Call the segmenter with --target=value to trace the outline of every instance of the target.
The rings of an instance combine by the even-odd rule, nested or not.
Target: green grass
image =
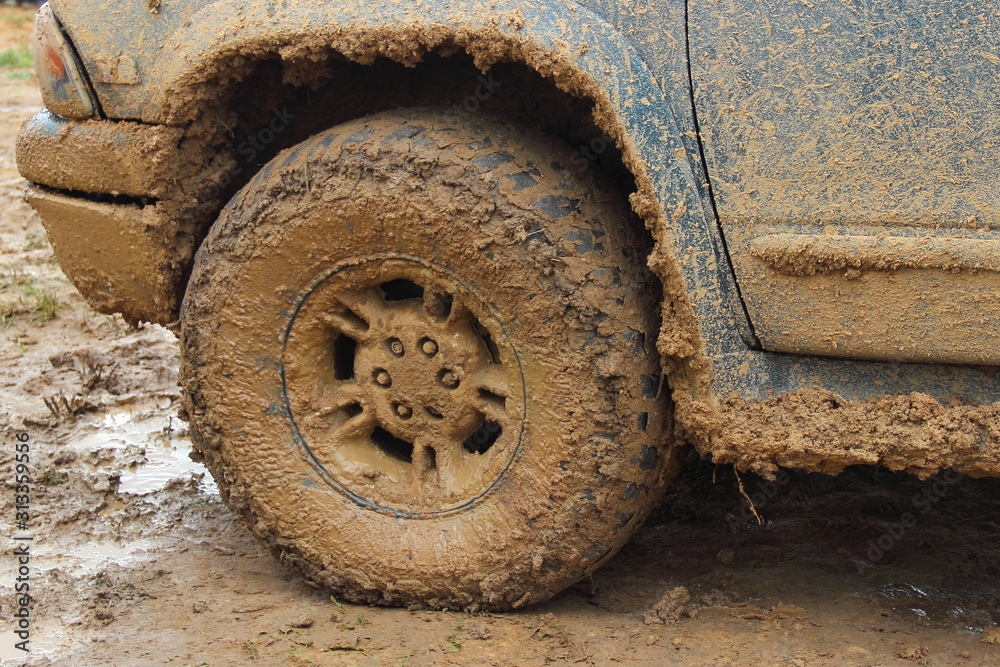
[[[46,486],[58,486],[68,481],[68,473],[62,471],[46,470],[38,479],[39,483]]]
[[[19,69],[32,68],[34,64],[32,51],[27,45],[23,44],[15,48],[8,48],[0,50],[0,67],[12,69]]]
[[[49,247],[45,236],[41,234],[31,233],[26,235],[23,250],[28,251],[39,250],[43,250]]]
[[[29,8],[19,8],[4,6],[0,6],[0,22],[21,26],[34,21],[36,10]]]
[[[25,294],[34,299],[34,303],[33,308],[29,314],[29,319],[34,325],[43,324],[51,320],[55,317],[57,309],[61,306],[58,300],[53,294],[42,291],[34,290],[30,293]]]
[[[26,318],[32,325],[43,325],[54,318],[61,305],[57,297],[52,293],[39,288],[34,285],[31,277],[16,273],[9,276],[0,276],[0,327],[5,327],[10,325],[19,318]]]

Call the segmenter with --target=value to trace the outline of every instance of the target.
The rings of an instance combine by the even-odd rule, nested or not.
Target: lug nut
[[[454,389],[454,388],[458,387],[460,381],[457,375],[452,370],[444,370],[440,376],[440,382],[446,387]]]
[[[403,419],[409,419],[412,415],[412,410],[409,406],[402,404],[395,404],[395,411],[398,416]]]
[[[432,356],[436,354],[438,350],[438,346],[436,342],[430,339],[426,339],[422,344],[421,348],[424,353],[428,356]]]
[[[391,385],[391,378],[388,372],[384,370],[378,370],[375,375],[375,381],[379,386],[387,387]]]
[[[405,351],[403,343],[398,339],[392,338],[389,342],[389,348],[392,353],[396,356],[403,356]]]

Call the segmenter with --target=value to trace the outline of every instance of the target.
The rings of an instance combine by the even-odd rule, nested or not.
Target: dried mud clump
[[[691,596],[687,588],[682,585],[665,592],[659,601],[649,610],[644,613],[643,618],[644,623],[648,625],[655,624],[673,624],[680,620],[687,610],[691,600]]]
[[[701,444],[716,461],[729,463],[766,475],[772,475],[780,466],[837,474],[850,465],[877,464],[925,478],[947,468],[975,477],[1000,475],[1000,451],[995,444],[1000,440],[1000,409],[996,406],[945,405],[931,397],[920,393],[859,401],[846,401],[832,392],[816,388],[797,391],[760,401],[751,401],[735,396],[721,401],[720,406],[728,419],[716,422],[715,430],[705,429],[712,436]]]

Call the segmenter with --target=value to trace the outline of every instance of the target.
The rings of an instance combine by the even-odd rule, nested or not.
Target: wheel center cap
[[[444,436],[457,436],[471,428],[477,428],[482,416],[475,406],[475,396],[469,396],[469,384],[464,382],[467,376],[474,377],[486,371],[492,363],[479,337],[468,327],[458,327],[453,331],[446,330],[426,312],[422,302],[406,301],[388,304],[386,317],[372,326],[377,332],[358,348],[356,373],[366,389],[380,422],[389,425],[399,436],[414,439],[423,433],[432,432]]]

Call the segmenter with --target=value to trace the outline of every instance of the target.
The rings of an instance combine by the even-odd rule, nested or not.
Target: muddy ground
[[[702,665],[998,665],[1000,655],[1000,482],[943,475],[924,482],[872,468],[854,468],[837,478],[784,471],[773,484],[689,457],[664,504],[619,555],[597,573],[549,603],[509,614],[485,615],[357,607],[311,588],[247,536],[222,504],[205,470],[187,458],[190,442],[178,414],[177,339],[160,327],[129,328],[122,320],[91,312],[58,268],[36,215],[22,202],[11,147],[20,122],[41,105],[28,69],[0,67],[0,467],[3,471],[0,508],[0,658],[3,664],[56,665],[426,665],[661,664]],[[30,656],[14,648],[15,535],[32,537]],[[17,433],[30,435],[33,484],[29,531],[16,531],[13,468]],[[0,6],[0,49],[16,49],[30,29],[30,13]],[[738,490],[740,480],[764,523],[759,523]]]

